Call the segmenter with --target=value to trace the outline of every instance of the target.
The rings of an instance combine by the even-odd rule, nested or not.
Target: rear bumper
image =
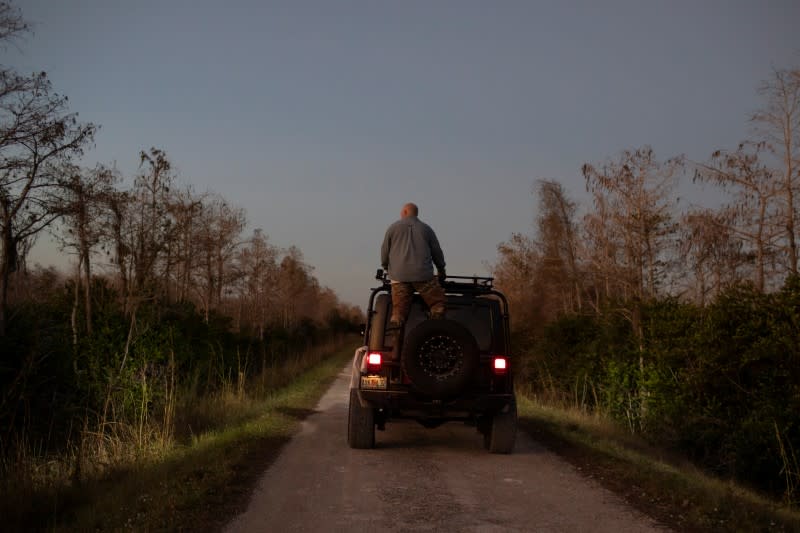
[[[494,393],[465,395],[452,400],[438,400],[422,397],[408,390],[359,390],[359,397],[363,406],[382,409],[401,413],[405,416],[414,417],[434,417],[459,419],[498,412],[514,401],[514,395],[510,393]]]

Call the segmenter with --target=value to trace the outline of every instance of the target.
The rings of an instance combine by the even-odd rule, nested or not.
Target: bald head
[[[401,213],[401,218],[405,218],[411,216],[418,216],[418,206],[413,203],[408,203],[403,206]]]

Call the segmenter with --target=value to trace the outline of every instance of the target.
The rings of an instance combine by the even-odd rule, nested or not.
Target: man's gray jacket
[[[410,282],[427,281],[434,277],[433,264],[439,272],[444,271],[445,265],[444,256],[434,231],[415,216],[408,216],[395,222],[387,229],[381,250],[381,265],[388,271],[390,279],[394,281]]]

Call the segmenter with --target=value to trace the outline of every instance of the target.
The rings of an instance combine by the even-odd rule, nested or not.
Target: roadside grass
[[[306,370],[299,364],[287,372],[291,382],[282,387],[251,397],[240,387],[230,387],[209,398],[197,398],[194,406],[176,409],[185,422],[203,419],[184,435],[164,440],[154,439],[155,445],[145,453],[135,454],[124,461],[118,460],[99,475],[86,476],[70,482],[65,472],[51,473],[53,483],[33,483],[28,487],[3,486],[5,503],[0,503],[3,519],[2,530],[91,531],[184,531],[217,530],[245,506],[257,479],[291,437],[300,421],[311,413],[315,404],[352,355],[352,346],[327,352],[327,356]]]
[[[800,510],[782,505],[744,487],[705,474],[685,460],[672,456],[632,435],[602,417],[577,409],[557,408],[545,405],[528,396],[518,395],[520,428],[569,461],[585,475],[624,497],[634,507],[677,531],[800,531]]]
[[[127,460],[117,460],[99,476],[86,475],[69,483],[70,468],[57,461],[37,462],[20,457],[21,464],[36,465],[28,475],[36,484],[4,487],[0,511],[3,531],[209,531],[218,530],[245,507],[259,476],[270,464],[348,360],[352,357],[352,346],[333,350],[311,367],[300,361],[281,370],[273,369],[271,387],[247,389],[235,383],[211,397],[177,400],[178,427],[192,428],[169,439],[153,439],[146,452],[131,453]],[[518,400],[521,428],[573,464],[580,472],[624,497],[637,509],[677,531],[800,531],[800,513],[732,483],[710,477],[688,463],[642,441],[603,418],[579,409],[553,408],[520,393]],[[281,383],[290,383],[281,388],[271,388]]]

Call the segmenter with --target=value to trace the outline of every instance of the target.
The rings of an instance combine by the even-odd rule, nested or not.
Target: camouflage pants
[[[414,290],[418,292],[430,310],[431,318],[443,318],[445,311],[445,305],[446,299],[444,290],[439,284],[437,278],[432,278],[431,280],[419,282],[397,282],[393,281],[391,285],[392,307],[392,313],[391,320],[399,324],[404,323],[409,311]]]

